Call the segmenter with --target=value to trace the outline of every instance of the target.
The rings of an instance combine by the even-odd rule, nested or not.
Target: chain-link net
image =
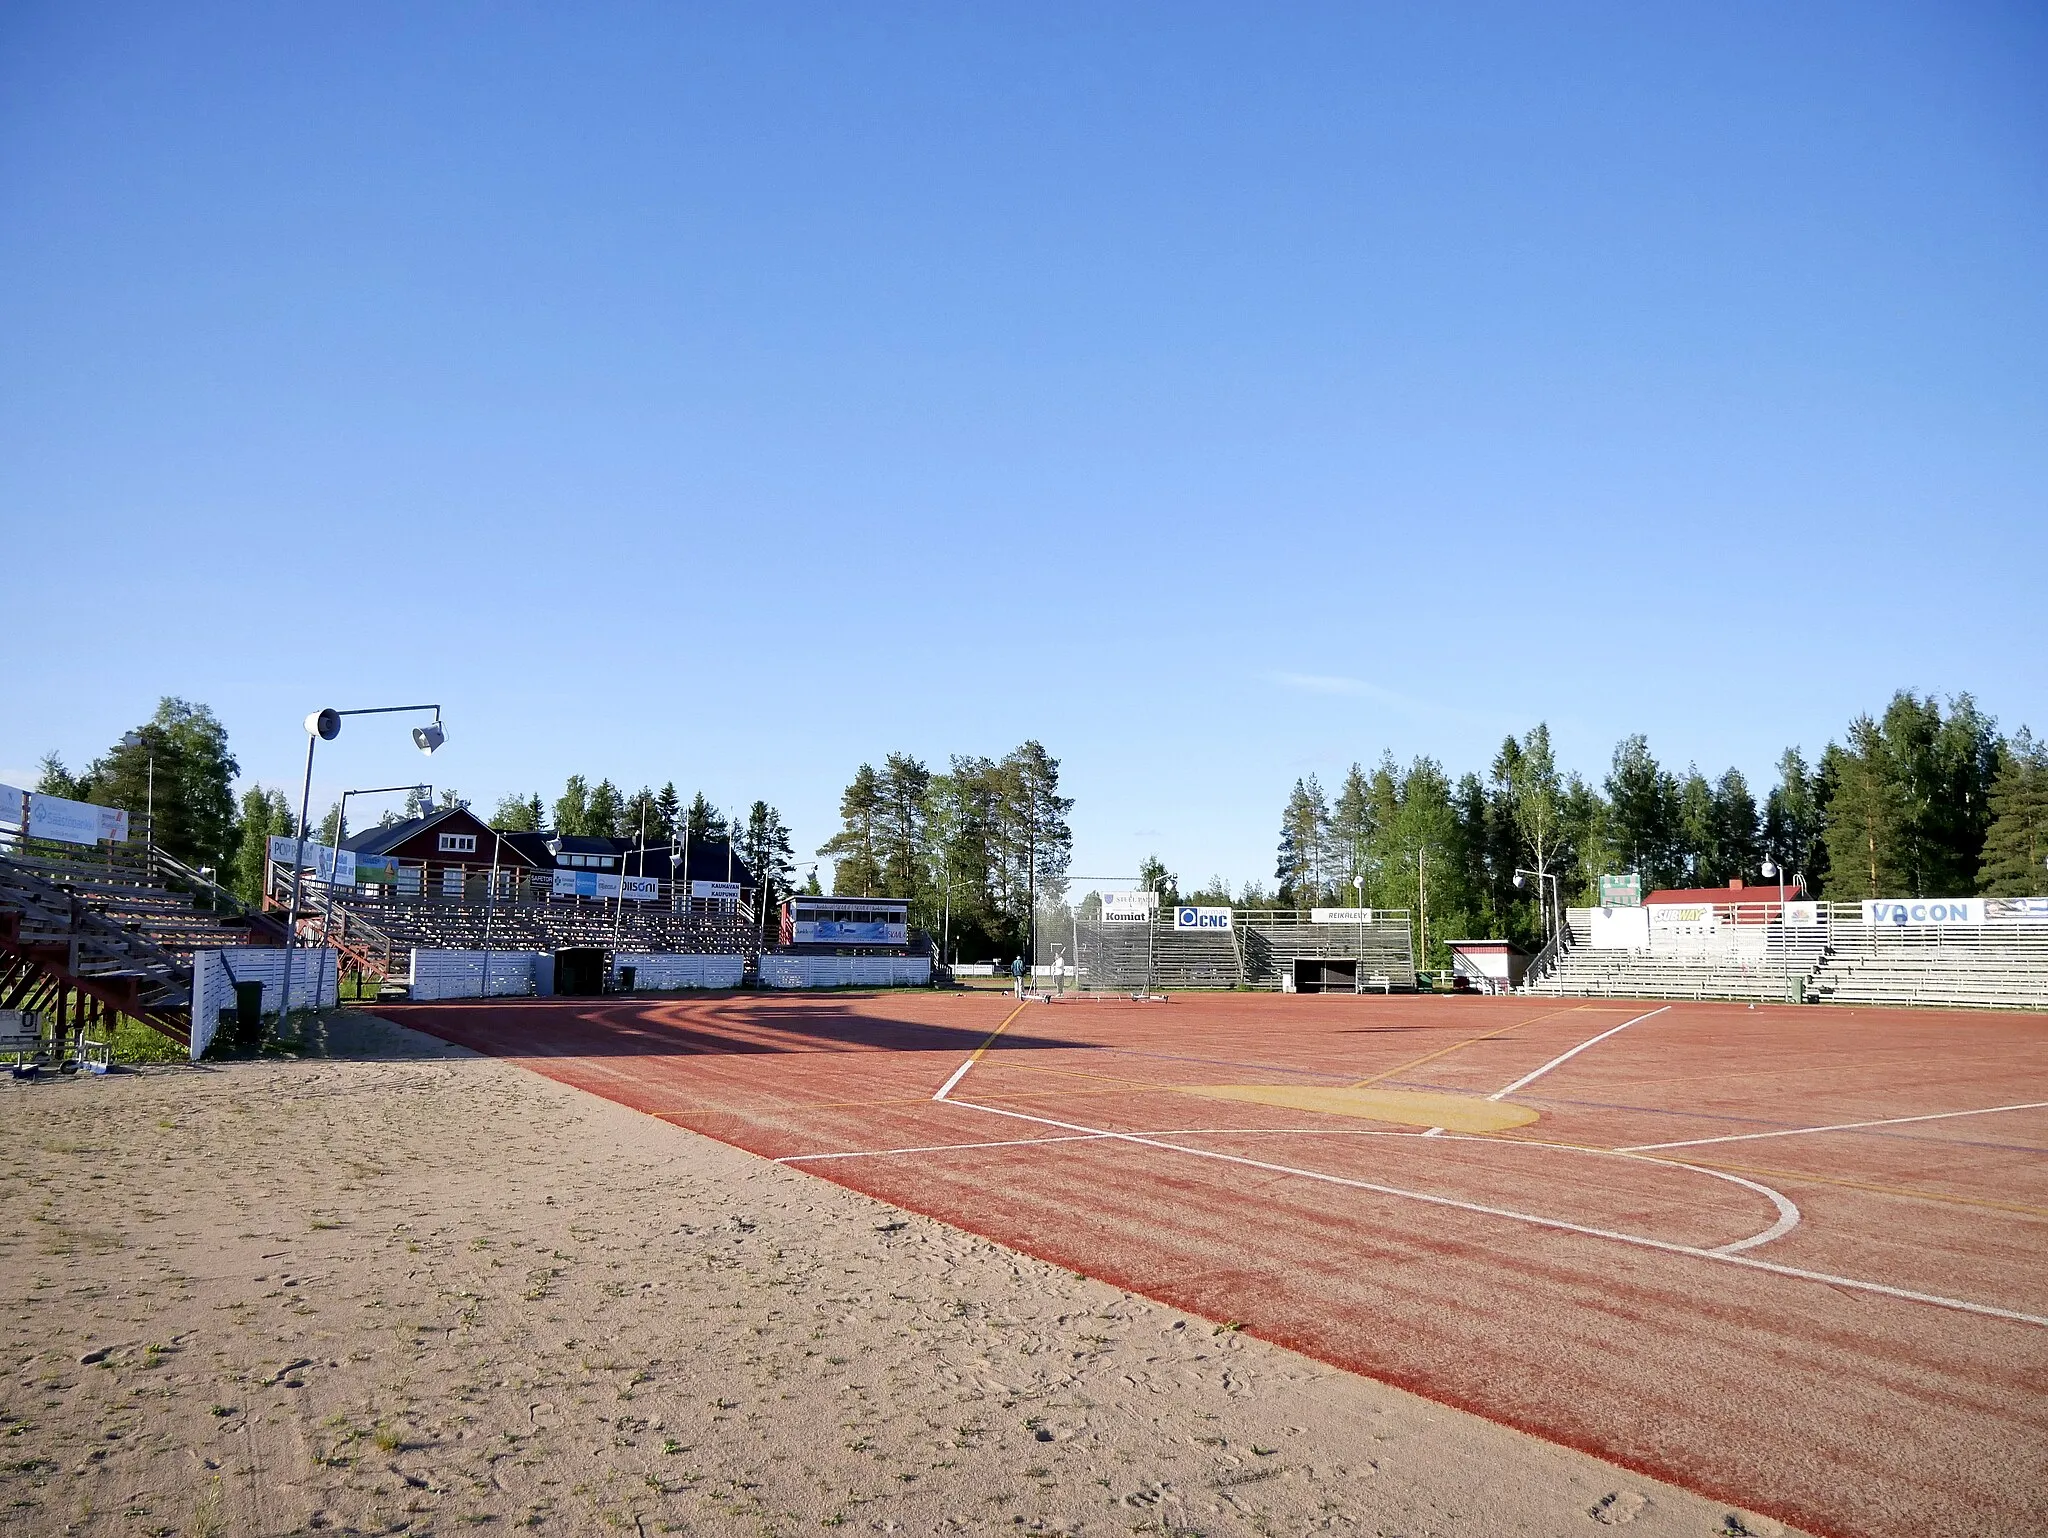
[[[1040,903],[1034,927],[1032,983],[1037,990],[1057,996],[1067,994],[1138,994],[1152,991],[1155,972],[1156,905],[1146,894],[1127,890],[1086,890],[1071,902]]]

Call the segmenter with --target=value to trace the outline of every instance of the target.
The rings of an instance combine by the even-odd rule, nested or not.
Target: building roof
[[[626,841],[600,836],[570,835],[547,835],[547,840],[556,853],[620,855]]]
[[[1725,887],[1659,890],[1648,894],[1643,900],[1643,905],[1698,904],[1777,903],[1801,900],[1805,891],[1803,882],[1786,885],[1751,885],[1738,882]]]
[[[459,807],[444,807],[424,815],[369,829],[342,839],[342,848],[360,855],[380,855],[417,833],[422,832],[466,809]]]
[[[1495,949],[1523,955],[1529,954],[1526,949],[1515,942],[1505,939],[1467,939],[1445,941],[1446,946],[1453,949]]]

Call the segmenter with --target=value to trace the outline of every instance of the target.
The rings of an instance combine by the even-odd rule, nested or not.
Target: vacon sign
[[[1916,899],[1912,900],[1866,900],[1861,903],[1864,923],[1899,927],[1946,924],[1981,925],[1986,920],[1984,899],[1959,899],[1937,900]]]
[[[1230,930],[1232,910],[1228,908],[1182,906],[1175,909],[1174,927],[1176,931],[1203,930]]]

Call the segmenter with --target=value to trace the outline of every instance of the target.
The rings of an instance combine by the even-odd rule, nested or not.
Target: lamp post
[[[1780,941],[1784,964],[1785,995],[1787,1002],[1798,1002],[1793,996],[1790,926],[1787,922],[1787,899],[1786,872],[1781,860],[1775,861],[1767,857],[1761,864],[1761,873],[1778,883],[1780,916]]]
[[[432,805],[432,785],[418,784],[352,789],[343,791],[338,807],[334,837],[334,848],[337,860],[346,836],[346,802],[352,796],[373,795],[403,791],[420,793],[429,809]],[[323,947],[329,935],[331,922],[332,898],[330,889],[329,900],[324,912],[321,938]]]
[[[147,756],[146,811],[146,846],[153,855],[154,849],[153,796],[154,770],[154,740],[146,728],[125,733],[121,740],[123,746],[131,748],[139,746],[146,748]]]
[[[404,706],[367,708],[339,711],[326,707],[307,716],[304,723],[309,738],[295,848],[287,921],[282,1011],[288,1013],[297,935],[297,908],[301,893],[310,802],[310,784],[317,742],[338,738],[344,716],[433,711],[433,721],[412,731],[414,742],[423,754],[431,755],[446,741],[439,704],[421,704]]]

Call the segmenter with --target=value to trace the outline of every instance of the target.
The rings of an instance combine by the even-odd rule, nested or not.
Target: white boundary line
[[[980,1150],[1097,1140],[1110,1135],[1089,1133],[1075,1135],[866,1150],[856,1150],[784,1156],[776,1158],[770,1162],[786,1164]],[[1676,1161],[1668,1161],[1676,1167],[1690,1167],[1676,1165]]]
[[[1265,1171],[1517,1222],[1547,1229],[1606,1239],[1641,1248],[1766,1272],[2040,1327],[2048,1327],[2048,1318],[1975,1302],[1909,1290],[1867,1280],[1772,1263],[1724,1248],[1710,1249],[1620,1232],[1512,1210],[1209,1150],[1195,1149],[1139,1134],[1120,1133],[967,1102],[948,1101],[961,1108],[1052,1127],[1069,1132]]]
[[[1631,1026],[1668,1011],[1671,1006],[1667,1004],[1602,1032],[1572,1048],[1533,1071],[1486,1098],[1491,1101],[1500,1101],[1555,1069],[1578,1054]]]
[[[1632,1146],[1615,1151],[1630,1153],[1802,1135],[1931,1121],[2023,1110],[2048,1108],[2048,1101],[1986,1108],[1788,1129]]]
[[[976,1060],[971,1056],[964,1061],[959,1066],[932,1097],[933,1101],[942,1102],[946,1101],[951,1091],[965,1076]]]
[[[1736,1254],[1776,1240],[1798,1225],[1802,1217],[1796,1205],[1775,1189],[1727,1171],[1580,1145],[1458,1136],[1450,1140],[1500,1146],[1535,1148],[1600,1157],[1618,1157],[1664,1169],[1679,1169],[1738,1185],[1763,1195],[1777,1210],[1778,1220],[1764,1231],[1713,1249],[1718,1254]],[[1086,1132],[1057,1136],[780,1156],[771,1162],[787,1164],[895,1157],[1109,1140],[1132,1135]],[[1348,1128],[1263,1128],[1180,1128],[1155,1131],[1147,1135],[1155,1138],[1194,1136],[1346,1136],[1399,1138],[1419,1135]]]

